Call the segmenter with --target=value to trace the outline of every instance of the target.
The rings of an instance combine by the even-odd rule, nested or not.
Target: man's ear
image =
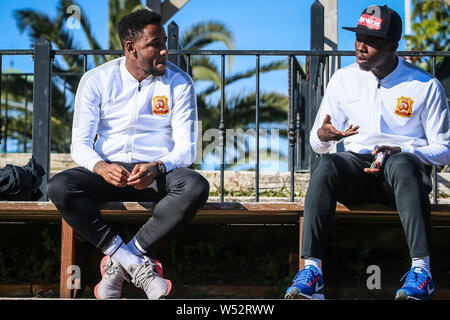
[[[132,55],[136,57],[136,50],[135,43],[132,41],[125,41],[124,48],[125,53],[131,54]]]
[[[399,45],[399,43],[397,42],[392,42],[391,47],[391,51],[394,52],[398,49]]]

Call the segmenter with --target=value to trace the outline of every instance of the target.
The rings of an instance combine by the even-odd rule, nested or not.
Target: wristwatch
[[[167,172],[166,168],[163,162],[159,161],[157,164],[157,168],[159,175],[165,176]]]

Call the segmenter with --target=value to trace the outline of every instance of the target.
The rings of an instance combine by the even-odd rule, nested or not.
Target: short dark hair
[[[140,9],[133,12],[122,17],[118,23],[117,27],[122,46],[124,46],[125,41],[134,41],[138,40],[141,35],[142,37],[144,27],[149,24],[160,24],[162,20],[159,14],[148,9]]]

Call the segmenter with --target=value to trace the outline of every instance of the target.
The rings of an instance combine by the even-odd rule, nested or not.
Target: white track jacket
[[[150,76],[139,83],[128,71],[125,66],[125,56],[106,63],[87,72],[82,77],[76,94],[72,135],[71,153],[73,160],[81,166],[93,171],[94,166],[99,160],[125,162],[127,163],[161,161],[165,164],[168,172],[179,167],[187,167],[194,162],[196,154],[197,128],[197,110],[196,97],[192,80],[188,75],[168,61],[164,76]]]
[[[332,123],[338,130],[345,130],[351,124],[360,126],[357,134],[343,139],[345,150],[360,153],[369,153],[379,146],[385,145],[401,147],[402,151],[413,153],[424,163],[428,165],[444,165],[450,163],[450,146],[449,111],[445,93],[439,81],[423,70],[405,61],[399,57],[399,61],[395,70],[381,81],[371,72],[361,70],[356,63],[337,70],[331,78],[314,123],[310,136],[310,143],[313,150],[318,153],[325,153],[330,151],[336,141],[322,142],[317,135],[317,131],[321,126],[326,114],[330,114]]]

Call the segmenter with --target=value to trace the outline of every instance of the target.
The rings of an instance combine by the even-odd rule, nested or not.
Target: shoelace
[[[404,286],[418,287],[423,283],[426,281],[427,277],[426,273],[422,272],[419,273],[414,271],[414,269],[409,270],[411,271],[406,272],[400,281],[402,281],[406,278]]]
[[[130,281],[128,273],[124,272],[124,271],[120,265],[116,264],[114,264],[113,260],[110,258],[105,266],[104,274],[110,276],[115,273],[118,273],[123,280]]]
[[[309,278],[313,277],[313,279],[316,275],[314,271],[310,269],[306,269],[304,268],[296,275],[293,281],[293,283],[300,282],[307,282]],[[309,275],[312,274],[312,276]]]
[[[136,286],[143,288],[148,286],[148,285],[155,277],[155,273],[153,269],[153,263],[148,260],[145,260],[141,269],[145,268],[137,274],[136,274],[134,279],[133,280]]]
[[[107,264],[105,265],[105,269],[104,273],[110,275],[114,273],[116,268],[115,269],[114,264],[112,260],[110,259],[109,259]]]

